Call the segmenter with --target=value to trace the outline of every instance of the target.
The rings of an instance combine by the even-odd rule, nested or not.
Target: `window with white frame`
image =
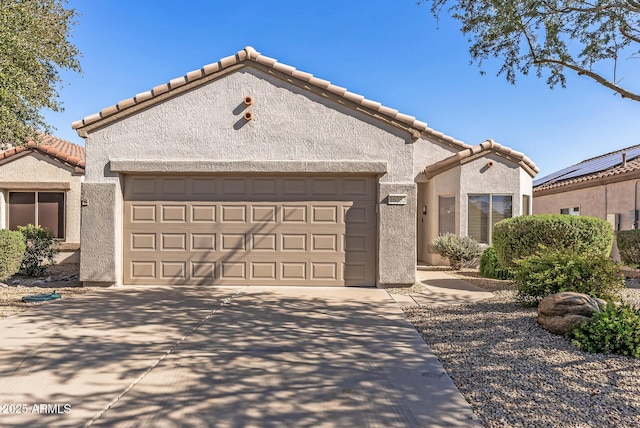
[[[563,208],[560,210],[560,214],[569,215],[574,215],[579,216],[580,214],[580,208],[578,207],[574,207],[570,208]]]
[[[10,191],[8,197],[8,225],[10,230],[16,230],[20,226],[25,226],[29,224],[39,225],[44,228],[52,232],[54,237],[60,239],[65,239],[65,192],[18,191]]]
[[[512,217],[512,195],[486,194],[468,195],[468,236],[469,236],[481,243],[490,244],[492,240],[492,235],[493,225],[504,219]]]

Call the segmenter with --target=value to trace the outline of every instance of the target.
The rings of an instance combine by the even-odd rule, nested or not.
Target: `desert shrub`
[[[590,353],[614,353],[639,358],[640,354],[640,311],[624,304],[620,305],[608,304],[603,311],[594,313],[591,319],[576,325],[567,333],[567,337],[579,348]]]
[[[46,270],[48,265],[53,264],[54,257],[58,252],[57,244],[51,232],[39,226],[29,225],[18,228],[24,237],[26,248],[20,269],[28,276],[35,276],[43,274]]]
[[[634,230],[617,231],[617,244],[621,259],[623,263],[629,266],[636,267],[640,266],[640,232],[639,228]]]
[[[456,270],[459,270],[463,264],[468,263],[476,259],[481,253],[481,248],[479,243],[472,238],[468,237],[460,237],[454,234],[449,233],[438,236],[432,243],[432,249],[442,257],[448,259],[451,267]]]
[[[512,274],[509,269],[503,267],[499,264],[493,245],[484,250],[480,259],[479,270],[480,275],[487,278],[500,279],[504,280],[512,278]]]
[[[515,261],[514,277],[517,287],[517,298],[524,303],[536,303],[548,295],[565,291],[582,293],[607,300],[619,299],[618,291],[624,287],[624,278],[619,264],[598,252],[587,251],[581,252],[543,249],[537,254]]]
[[[17,273],[20,267],[26,248],[23,236],[19,231],[0,230],[0,280],[3,280]]]
[[[604,220],[592,217],[561,215],[530,215],[506,219],[497,223],[493,230],[493,244],[499,264],[505,267],[512,267],[515,260],[534,254],[538,251],[541,245],[551,250],[558,250],[576,252],[591,251],[606,256],[610,254],[613,241],[613,232],[610,224]]]

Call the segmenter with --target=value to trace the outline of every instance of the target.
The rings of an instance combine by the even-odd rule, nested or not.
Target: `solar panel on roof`
[[[543,177],[539,179],[533,181],[533,185],[535,186],[552,181],[556,180],[557,178],[561,177],[566,174],[570,173],[578,169],[578,165],[573,165],[573,166],[565,168]]]
[[[636,147],[625,151],[621,151],[568,167],[534,181],[534,186],[536,186],[554,181],[558,181],[582,176],[606,170],[622,163],[622,153],[626,153],[626,160],[629,161],[640,156],[640,147]]]

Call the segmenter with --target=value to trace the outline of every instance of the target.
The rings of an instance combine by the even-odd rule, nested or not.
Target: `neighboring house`
[[[118,284],[188,284],[327,285],[384,286],[414,283],[416,260],[442,263],[428,246],[441,231],[469,235],[489,243],[493,223],[503,218],[530,212],[531,181],[538,169],[526,156],[490,141],[473,147],[429,128],[425,123],[268,57],[249,48],[130,98],[72,124],[85,139],[90,161],[83,187],[81,280],[87,283]]]
[[[640,145],[636,145],[586,160],[543,177],[534,182],[534,194],[533,213],[538,214],[565,214],[597,217],[609,221],[615,230],[638,229],[638,211],[640,207],[638,201],[638,187],[640,183]],[[617,259],[617,252],[614,247],[613,256]]]
[[[25,146],[11,148],[0,153],[0,228],[16,230],[18,226],[29,224],[37,224],[51,231],[59,243],[60,254],[56,258],[57,263],[79,263],[80,233],[80,206],[81,184],[84,178],[85,158],[84,148],[66,141],[47,135],[41,135],[39,143],[30,142]]]

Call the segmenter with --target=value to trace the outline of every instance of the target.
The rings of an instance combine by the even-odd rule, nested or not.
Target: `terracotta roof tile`
[[[622,155],[619,159],[621,163],[604,170],[590,173],[583,175],[562,180],[563,179],[552,180],[539,184],[533,188],[534,193],[559,189],[569,186],[592,182],[596,185],[600,185],[600,180],[612,178],[626,174],[636,172],[640,172],[640,157],[635,158],[622,163]],[[640,145],[636,145],[591,158],[575,164],[576,166],[608,156],[619,154],[621,155],[632,149],[639,149]]]
[[[383,105],[381,103],[366,99],[364,96],[350,92],[346,88],[335,85],[326,80],[315,77],[309,73],[298,70],[294,67],[280,63],[275,59],[261,54],[249,46],[235,54],[221,59],[217,62],[206,65],[200,69],[189,72],[184,76],[173,79],[168,83],[154,87],[153,90],[139,94],[135,97],[120,101],[117,105],[105,108],[101,112],[88,116],[81,120],[73,122],[72,128],[78,130],[79,134],[85,136],[81,129],[139,104],[146,103],[153,103],[155,98],[187,83],[196,82],[203,78],[222,71],[232,66],[251,61],[269,68],[336,95],[365,108],[372,112],[409,128],[413,129],[412,134],[418,135],[422,134],[440,141],[461,150],[467,149],[472,147],[452,137],[429,128],[426,123],[418,120],[412,116],[400,113],[396,110]],[[521,161],[525,163],[532,171],[537,171],[536,165],[524,156]],[[496,144],[494,148],[498,152],[506,153],[508,148]]]
[[[522,167],[533,177],[539,171],[536,165],[530,159],[520,152],[514,151],[507,147],[497,143],[490,139],[475,146],[469,146],[465,144],[466,147],[462,150],[451,156],[433,164],[427,166],[423,172],[427,177],[432,177],[460,164],[467,159],[477,155],[481,155],[485,152],[492,152],[500,156],[509,158]]]
[[[199,70],[191,71],[184,76],[173,79],[168,83],[154,87],[153,90],[141,93],[132,98],[123,100],[114,106],[108,107],[98,113],[88,116],[81,120],[73,122],[72,129],[79,129],[99,121],[133,106],[149,101],[160,95],[187,83],[196,81],[204,77],[221,71],[231,66],[247,61],[252,61],[273,69],[327,91],[338,95],[346,99],[402,123],[421,132],[430,130],[425,123],[417,120],[412,116],[401,114],[396,110],[385,107],[379,103],[367,100],[364,96],[350,92],[343,87],[337,86],[326,80],[315,77],[309,73],[298,70],[291,66],[279,63],[274,59],[261,54],[251,47],[247,47],[234,55],[220,59],[218,62],[206,65]]]
[[[0,153],[0,159],[7,159],[26,151],[37,151],[54,157],[73,166],[84,170],[85,166],[85,148],[69,142],[46,134],[40,134],[40,142],[29,141],[26,146],[15,147]]]

